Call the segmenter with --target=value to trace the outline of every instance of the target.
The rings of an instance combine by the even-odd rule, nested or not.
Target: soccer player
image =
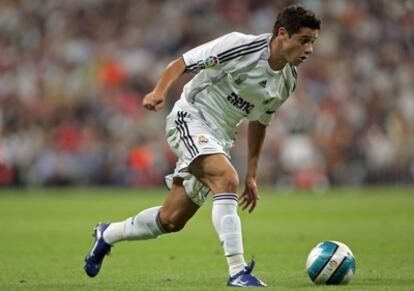
[[[276,110],[294,91],[297,81],[296,68],[312,54],[314,41],[317,39],[321,21],[313,12],[301,6],[295,5],[284,8],[278,15],[272,33],[257,35],[247,35],[236,32],[230,33],[190,50],[169,64],[152,92],[146,95],[143,100],[143,107],[156,112],[164,105],[168,90],[184,73],[192,73],[196,75],[185,86],[181,96],[166,119],[166,138],[169,145],[178,158],[175,172],[165,178],[170,191],[163,205],[143,210],[136,215],[120,222],[98,224],[95,229],[95,242],[93,248],[86,257],[84,268],[88,276],[93,277],[98,274],[104,258],[110,251],[113,244],[125,240],[142,240],[155,238],[163,234],[180,231],[203,203],[210,192],[213,196],[212,221],[224,250],[229,269],[228,286],[247,287],[262,287],[267,285],[253,275],[254,261],[246,264],[243,254],[242,232],[240,220],[237,211],[238,204],[250,212],[254,210],[259,199],[256,177],[259,158],[266,130]],[[237,126],[244,120],[248,120],[248,149],[247,172],[244,182],[244,191],[238,196],[239,177],[230,161],[230,152],[236,133]]]

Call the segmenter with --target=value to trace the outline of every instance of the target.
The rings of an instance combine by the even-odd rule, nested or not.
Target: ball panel
[[[354,257],[350,256],[346,256],[338,267],[332,275],[327,281],[326,284],[347,284],[355,273],[355,261]]]
[[[324,268],[320,273],[318,276],[314,281],[315,283],[320,284],[325,284],[327,281],[337,269],[340,265],[343,260],[344,260],[344,256],[342,252],[340,246],[336,251],[331,257],[329,261]]]
[[[337,244],[341,249],[341,251],[345,253],[349,253],[349,255],[354,256],[352,252],[348,246],[341,242],[336,241],[332,241],[332,242]]]
[[[343,266],[346,260],[345,256],[341,261],[336,269],[326,281],[326,284],[340,284],[340,283],[344,277],[344,271],[346,272],[347,270],[347,268],[344,269]]]
[[[308,258],[307,265],[307,271],[312,281],[315,281],[319,275],[323,270],[337,250],[339,246],[335,243],[330,241],[326,241],[316,246],[316,250],[311,252]]]

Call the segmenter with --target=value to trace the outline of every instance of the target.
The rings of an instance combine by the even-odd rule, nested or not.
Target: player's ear
[[[284,28],[286,27],[281,26],[280,28],[279,26],[278,33],[277,35],[283,38],[285,38],[289,37],[288,31]]]

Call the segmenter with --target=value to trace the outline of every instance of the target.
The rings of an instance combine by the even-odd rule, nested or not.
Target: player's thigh
[[[161,222],[168,230],[172,231],[176,231],[181,229],[192,216],[196,213],[199,208],[199,206],[192,201],[187,195],[183,186],[181,179],[175,179],[165,201],[164,202],[160,211],[160,218]]]
[[[236,193],[239,182],[239,179],[236,171],[233,166],[228,159],[224,154],[219,153],[217,154],[203,155],[198,157],[190,164],[189,171],[199,180],[204,184],[208,186],[213,192],[213,194],[227,192]]]

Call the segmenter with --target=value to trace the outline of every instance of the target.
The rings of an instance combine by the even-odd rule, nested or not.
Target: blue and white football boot
[[[244,268],[245,269],[241,271],[235,275],[230,277],[228,281],[227,286],[234,287],[267,287],[267,285],[262,281],[256,277],[250,272],[252,272],[255,265],[255,261],[252,259],[249,265]]]
[[[95,277],[99,273],[104,257],[110,253],[112,246],[104,241],[103,236],[103,232],[107,229],[110,224],[106,223],[99,223],[94,229],[95,242],[92,249],[89,253],[85,258],[85,262],[84,269],[86,273],[89,277]]]

